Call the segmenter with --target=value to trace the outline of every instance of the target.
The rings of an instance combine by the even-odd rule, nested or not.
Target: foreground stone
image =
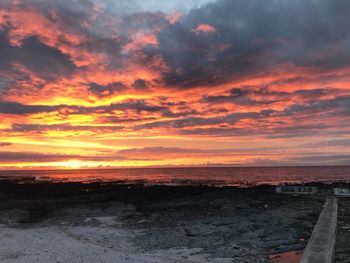
[[[325,207],[321,213],[313,231],[312,235],[305,250],[302,258],[301,263],[332,263],[334,256],[334,252],[336,237],[337,222],[338,206],[338,198],[327,198],[325,205]]]

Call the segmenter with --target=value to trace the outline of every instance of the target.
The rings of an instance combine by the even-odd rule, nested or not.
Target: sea
[[[316,167],[311,167],[204,167],[138,168],[98,169],[52,170],[14,170],[8,171],[0,170],[0,180],[14,180],[20,183],[53,182],[81,182],[85,183],[98,182],[114,182],[124,184],[165,185],[197,185],[220,186],[253,186],[265,184],[276,185],[286,183],[328,182],[350,182],[350,166],[324,166]]]

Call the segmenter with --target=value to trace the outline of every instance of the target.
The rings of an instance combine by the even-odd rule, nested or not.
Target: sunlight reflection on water
[[[12,171],[0,171],[0,178],[9,178],[21,180],[31,180],[61,182],[99,182],[116,181],[122,183],[166,184],[183,185],[214,185],[218,186],[233,185],[241,185],[276,184],[286,182],[335,181],[350,181],[350,167],[268,167],[258,168],[254,167],[248,168],[240,167],[236,168],[218,167],[197,167],[195,168],[144,168],[122,169],[59,170],[46,170],[26,171],[22,170]]]

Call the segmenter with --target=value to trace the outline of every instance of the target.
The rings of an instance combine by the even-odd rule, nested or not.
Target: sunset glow
[[[77,169],[85,167],[89,167],[88,163],[83,162],[78,160],[68,160],[70,161],[59,162],[57,163],[57,167],[59,167],[69,169]]]
[[[43,168],[77,169],[106,167],[219,165],[246,166],[307,165],[345,165],[350,163],[350,41],[348,12],[350,5],[347,1],[250,1],[204,0],[195,5],[190,1],[117,1],[90,0],[80,2],[78,7],[76,1],[5,1],[0,2],[0,169]]]

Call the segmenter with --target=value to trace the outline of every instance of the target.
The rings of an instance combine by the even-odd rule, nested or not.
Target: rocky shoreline
[[[324,200],[316,197],[279,195],[275,193],[273,186],[262,186],[250,188],[169,186],[159,186],[145,187],[141,185],[125,185],[97,183],[91,184],[76,183],[56,184],[43,183],[39,184],[17,184],[13,182],[2,182],[0,186],[1,197],[0,206],[1,215],[0,222],[0,262],[226,262],[273,262],[270,256],[279,253],[302,250],[306,245],[315,223],[322,208]]]

